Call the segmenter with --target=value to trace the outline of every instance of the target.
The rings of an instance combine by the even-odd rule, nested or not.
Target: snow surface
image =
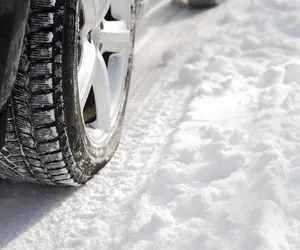
[[[213,9],[204,12],[181,9],[173,5],[167,4],[150,16],[142,25],[144,32],[139,37],[132,91],[122,140],[116,155],[104,170],[85,186],[78,189],[61,189],[8,182],[0,182],[0,249],[133,249],[262,250],[300,250],[300,36],[300,0],[231,0]]]

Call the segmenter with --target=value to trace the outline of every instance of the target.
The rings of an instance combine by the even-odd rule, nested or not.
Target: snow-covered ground
[[[147,16],[137,43],[136,63],[129,106],[122,140],[116,155],[106,168],[84,187],[77,189],[61,189],[8,182],[0,182],[0,248],[11,250],[28,249],[75,249],[90,250],[115,249],[142,250],[146,249],[227,250],[300,250],[300,0],[230,0],[218,7],[204,12],[181,9],[165,1],[156,11]]]

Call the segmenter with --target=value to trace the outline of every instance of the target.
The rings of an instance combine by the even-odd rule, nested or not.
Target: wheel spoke
[[[107,68],[106,64],[100,52],[98,51],[96,58],[94,70],[94,77],[95,81],[93,87],[95,97],[96,111],[97,118],[94,124],[94,127],[101,130],[106,133],[110,130],[111,126],[111,101],[110,94],[109,77]]]
[[[99,36],[101,47],[101,51],[102,53],[107,52],[121,52],[122,49],[130,43],[130,32],[127,28],[125,23],[122,21],[104,21],[103,24],[103,29],[101,29]]]
[[[124,50],[120,53],[111,55],[109,60],[108,67],[109,76],[110,84],[111,96],[112,104],[111,108],[112,112],[112,116],[113,122],[118,114],[118,112],[120,103],[123,97],[122,92],[123,94],[128,65],[129,49],[125,49],[127,50]],[[115,73],[118,72],[118,74]]]
[[[78,79],[79,85],[79,93],[81,108],[82,113],[83,111],[93,83],[94,79],[93,73],[95,65],[96,57],[96,51],[94,45],[90,43],[85,39],[82,40],[81,50],[82,52],[81,61],[79,65]]]
[[[84,23],[81,32],[83,36],[85,36],[93,29],[94,29],[101,26],[100,25],[108,11],[111,5],[111,0],[101,0],[103,1],[95,0],[81,0],[84,18]]]
[[[130,29],[131,19],[131,10],[130,5],[131,7],[131,3],[130,1],[122,0],[123,1],[117,0],[112,0],[111,3],[111,12],[113,17],[118,20],[123,20],[125,23],[127,28]]]

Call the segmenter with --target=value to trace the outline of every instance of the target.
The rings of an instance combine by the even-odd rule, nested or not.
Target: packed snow
[[[155,12],[147,16],[147,27],[137,41],[136,66],[122,140],[115,156],[105,169],[86,185],[78,189],[61,189],[2,181],[0,185],[0,248],[11,250],[16,249],[92,249],[141,250],[145,249],[230,250],[300,250],[300,0],[230,0],[217,7],[206,11],[182,9],[168,2]]]

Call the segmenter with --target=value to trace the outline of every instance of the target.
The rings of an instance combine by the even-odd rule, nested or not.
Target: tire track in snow
[[[213,67],[208,67],[206,79],[216,79],[216,70],[224,74],[229,66],[223,56],[239,47],[243,50],[240,60],[231,60],[240,65],[244,74],[238,77],[239,70],[233,73],[235,81],[228,99],[217,98],[222,94],[219,88],[214,88],[209,81],[205,89],[214,93],[215,99],[203,96],[201,100],[194,103],[195,112],[199,112],[199,118],[193,121],[201,132],[203,143],[198,152],[191,147],[191,142],[186,148],[166,151],[165,167],[161,167],[148,186],[150,186],[133,205],[135,217],[129,227],[126,240],[120,245],[125,249],[199,249],[200,244],[202,249],[298,249],[299,245],[299,182],[299,126],[299,91],[297,75],[300,71],[299,63],[282,63],[291,60],[290,46],[284,41],[274,46],[277,52],[261,50],[269,41],[260,41],[261,44],[248,42],[257,40],[253,37],[249,36],[232,45],[223,47],[217,45],[216,51],[224,55],[217,55],[211,61]],[[258,61],[252,58],[252,63],[260,66],[260,71],[247,66],[249,57],[255,57],[262,52],[264,60]],[[176,131],[173,136],[178,135],[186,129],[194,129],[192,121],[189,128],[185,123],[180,125],[182,131]],[[219,36],[218,44],[226,45],[226,37]],[[205,171],[193,171],[200,167],[192,165],[204,165]],[[236,95],[236,89],[243,93],[239,101]],[[229,127],[237,127],[242,128],[242,133]],[[210,107],[207,113],[199,107]],[[197,160],[190,160],[198,154]],[[214,117],[211,113],[216,113],[219,117]],[[209,122],[216,125],[209,127]],[[260,15],[250,13],[255,17]],[[217,66],[214,62],[222,63]],[[180,142],[186,142],[186,138]],[[218,103],[213,105],[213,101]]]
[[[91,248],[100,246],[103,249],[118,249],[122,243],[132,219],[131,209],[132,203],[135,200],[141,195],[155,173],[157,168],[164,157],[164,146],[167,142],[168,137],[172,132],[172,128],[170,131],[170,123],[176,122],[180,118],[182,114],[181,110],[188,99],[189,100],[193,91],[192,87],[188,85],[182,88],[172,86],[172,84],[176,85],[178,74],[178,67],[184,64],[193,56],[194,52],[190,44],[177,43],[181,52],[179,58],[174,58],[167,68],[163,68],[162,72],[162,76],[157,79],[157,75],[151,76],[144,82],[143,87],[138,96],[139,101],[143,101],[135,113],[125,123],[125,128],[119,148],[114,157],[102,174],[95,177],[95,182],[100,186],[104,186],[104,190],[109,194],[104,201],[102,195],[100,201],[102,208],[94,215],[82,213],[81,222],[87,216],[88,220],[84,224],[90,225],[93,228],[99,228],[98,223],[100,222],[94,220],[95,216],[104,223],[107,232],[103,238],[98,234]],[[158,39],[158,43],[163,40],[166,44],[179,34],[174,33],[174,29],[169,27],[169,30],[172,30],[172,34],[164,33],[164,35]],[[98,193],[96,196],[90,195],[89,200],[97,201]],[[84,235],[77,235],[75,238],[79,241]],[[131,98],[129,105],[133,101],[136,106],[136,98]],[[67,242],[65,246],[69,245],[75,240],[70,237],[71,241]],[[181,11],[179,14],[186,16],[186,11]],[[154,43],[153,47],[157,49],[158,45]],[[158,73],[160,68],[155,68]],[[106,183],[100,183],[103,179]],[[185,36],[181,31],[181,36]],[[186,34],[191,34],[188,30]],[[202,25],[199,21],[198,26]],[[96,206],[94,203],[91,208]],[[151,45],[148,49],[151,51]]]

